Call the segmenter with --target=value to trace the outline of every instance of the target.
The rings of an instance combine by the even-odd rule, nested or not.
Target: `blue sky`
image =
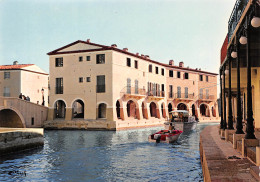
[[[0,0],[0,65],[11,64],[15,60],[22,64],[32,63],[37,65],[49,73],[49,59],[46,53],[77,40],[86,40],[90,38],[92,42],[106,45],[117,44],[119,48],[128,48],[130,52],[148,55],[154,60],[165,63],[172,59],[177,63],[181,61],[187,66],[217,73],[219,68],[220,52],[221,47],[227,32],[228,20],[236,0],[112,0],[108,1],[104,0],[56,0],[55,2],[52,0]]]

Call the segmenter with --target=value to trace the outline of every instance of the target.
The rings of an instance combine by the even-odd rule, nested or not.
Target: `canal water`
[[[148,142],[148,136],[162,128],[151,128],[122,131],[79,131],[75,130],[59,131],[52,130],[50,131],[45,131],[45,144],[43,148],[18,153],[0,158],[0,181],[197,181],[203,181],[199,150],[199,135],[205,126],[213,124],[198,124],[197,129],[194,131],[182,134],[177,143],[171,144],[160,143],[158,144]]]

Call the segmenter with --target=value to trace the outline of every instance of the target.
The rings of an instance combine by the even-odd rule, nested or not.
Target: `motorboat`
[[[164,123],[164,124],[166,130],[170,128],[168,127],[172,124],[176,130],[180,130],[184,132],[187,131],[194,130],[196,127],[198,122],[197,122],[195,117],[190,115],[189,116],[189,112],[185,110],[175,110],[177,111],[172,111],[168,114],[170,114],[170,117],[169,121]]]
[[[163,143],[172,143],[178,140],[179,136],[181,135],[182,131],[178,130],[162,130],[160,131],[155,133],[149,136],[149,138],[148,138],[150,142]]]

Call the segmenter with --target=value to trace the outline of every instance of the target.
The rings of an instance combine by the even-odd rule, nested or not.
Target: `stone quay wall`
[[[45,145],[44,144],[44,137],[43,139],[44,130],[41,128],[36,128],[38,129],[32,128],[0,128],[0,156],[5,155],[9,153],[16,152],[22,150],[34,148]]]

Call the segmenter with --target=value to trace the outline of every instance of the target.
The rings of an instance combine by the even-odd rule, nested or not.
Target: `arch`
[[[98,106],[98,118],[106,118],[106,114],[107,104],[103,103],[100,103]]]
[[[177,106],[177,110],[188,110],[188,109],[187,105],[183,103],[179,103]]]
[[[116,103],[116,108],[117,118],[120,119],[121,118],[120,111],[120,103],[118,99]]]
[[[170,112],[174,109],[171,108],[173,108],[171,103],[169,103],[168,106],[168,112]]]
[[[201,116],[203,116],[208,117],[209,115],[207,111],[208,110],[208,106],[205,104],[204,103],[200,104],[200,105],[199,109],[200,107],[200,112]]]
[[[20,128],[25,128],[26,126],[24,118],[20,112],[16,109],[12,107],[4,108],[6,107],[0,107],[0,127]]]
[[[165,118],[166,116],[165,108],[165,104],[163,103],[162,102],[161,107],[162,117]]]
[[[137,107],[135,102],[133,100],[129,100],[127,103],[127,116],[130,117],[136,118],[137,116],[136,111],[136,107]]]
[[[84,102],[80,99],[76,99],[72,104],[72,117],[75,118],[84,118],[84,107],[85,109]]]
[[[60,100],[64,102],[67,107],[67,102],[63,99],[61,98],[56,99],[53,103],[53,108],[55,108],[55,106],[56,102]],[[73,101],[71,104],[72,106]]]
[[[65,118],[66,112],[66,105],[64,101],[62,100],[57,100],[54,105],[54,119],[59,118]]]
[[[215,117],[216,117],[216,110],[214,106],[213,105],[211,109],[212,113],[212,116]]]
[[[157,111],[156,112],[157,108],[157,105],[153,102],[151,102],[150,105],[150,113],[151,117],[153,117],[158,118]]]

